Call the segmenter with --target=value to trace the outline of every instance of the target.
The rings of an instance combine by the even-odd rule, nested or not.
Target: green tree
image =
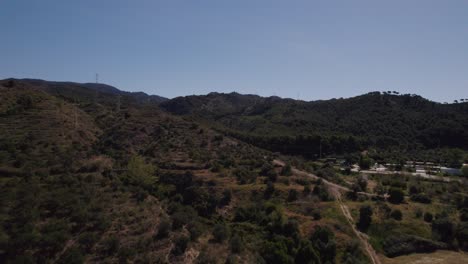
[[[171,221],[168,219],[167,218],[163,218],[160,223],[158,229],[157,237],[160,238],[164,238],[168,236],[171,229]]]
[[[231,239],[230,241],[230,245],[232,253],[233,253],[237,254],[241,252],[242,248],[242,240],[239,235],[235,234]]]
[[[402,219],[402,212],[398,209],[394,209],[396,210],[393,210],[390,214],[391,217],[396,220],[401,221]]]
[[[83,254],[79,248],[74,247],[72,248],[67,250],[58,262],[58,263],[63,264],[79,264],[84,263],[84,258]]]
[[[184,253],[187,247],[189,242],[189,238],[185,235],[179,235],[181,236],[177,237],[174,243],[174,247],[172,251],[174,255],[178,256]]]
[[[372,164],[372,160],[369,157],[365,156],[361,156],[359,163],[360,168],[365,170],[370,168],[371,164]]]
[[[320,259],[319,255],[314,248],[311,242],[307,240],[301,240],[298,251],[295,258],[295,263],[300,264],[313,264],[320,263]]]
[[[292,174],[292,168],[290,164],[288,163],[284,166],[283,166],[280,174],[283,176],[291,176]]]
[[[432,222],[432,234],[434,238],[435,239],[449,244],[453,241],[454,237],[454,225],[451,221],[451,220],[446,217],[442,217],[444,218],[438,218]]]
[[[319,226],[312,235],[310,239],[314,248],[319,253],[320,257],[321,263],[335,263],[336,251],[336,244],[333,232],[327,228],[324,228]]]
[[[393,187],[391,189],[390,187],[389,193],[390,197],[388,198],[389,202],[396,204],[399,204],[403,202],[404,200],[404,193],[401,189]]]
[[[361,206],[360,210],[359,219],[357,226],[361,231],[367,231],[367,230],[371,223],[372,219],[372,213],[373,215],[372,207],[368,205],[363,205],[365,206]]]
[[[139,156],[133,156],[129,161],[127,167],[127,171],[124,176],[124,181],[128,182],[128,183],[142,187],[146,189],[152,189],[157,179],[155,173],[155,167],[151,164],[146,163],[143,157]]]
[[[294,189],[290,189],[288,193],[288,197],[287,200],[288,202],[292,202],[297,200],[299,195],[297,191],[297,190]]]
[[[424,215],[424,221],[427,222],[432,222],[433,218],[433,216],[430,212],[426,212]]]
[[[462,174],[464,177],[468,177],[468,165],[467,167],[466,165],[462,167],[461,170]]]
[[[229,230],[227,226],[223,223],[219,223],[214,226],[213,233],[214,240],[219,243],[223,242],[229,235]]]

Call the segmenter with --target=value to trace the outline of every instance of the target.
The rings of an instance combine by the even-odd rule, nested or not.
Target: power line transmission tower
[[[99,81],[99,75],[100,74],[96,73],[95,77],[96,85]]]

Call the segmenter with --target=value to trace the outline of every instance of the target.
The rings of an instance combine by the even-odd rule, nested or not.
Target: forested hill
[[[106,84],[98,83],[86,83],[64,82],[48,81],[37,79],[12,79],[1,80],[0,82],[4,83],[8,86],[13,86],[17,85],[22,86],[30,86],[44,91],[58,97],[66,98],[67,100],[84,101],[93,101],[101,100],[108,101],[110,100],[115,101],[118,96],[127,98],[135,103],[145,103],[158,104],[169,99],[156,95],[149,95],[143,92],[129,92],[120,90],[117,88]]]
[[[288,141],[286,152],[304,151],[300,146],[307,146],[308,151],[319,146],[318,141],[322,141],[325,152],[341,153],[371,147],[383,149],[396,148],[401,152],[417,149],[455,148],[468,149],[468,103],[444,104],[433,102],[416,95],[400,95],[393,92],[389,93],[374,92],[347,99],[334,99],[308,102],[274,97],[267,98],[251,95],[211,93],[205,96],[195,96],[179,97],[162,103],[161,107],[172,113],[195,116],[209,121],[246,140],[250,140],[280,151],[284,148],[284,141]],[[268,142],[264,142],[268,137],[272,139]],[[319,153],[314,149],[312,153]]]

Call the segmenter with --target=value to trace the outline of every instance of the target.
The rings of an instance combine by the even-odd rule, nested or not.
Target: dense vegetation
[[[209,122],[225,133],[264,148],[288,154],[303,155],[309,158],[316,158],[330,154],[347,154],[368,149],[377,149],[383,156],[395,159],[405,157],[417,159],[439,161],[442,154],[444,161],[449,162],[450,156],[459,149],[468,151],[468,103],[442,104],[430,101],[415,95],[400,95],[395,92],[373,92],[368,94],[347,99],[337,99],[309,102],[273,97],[265,98],[253,95],[227,94],[212,93],[205,96],[194,96],[180,97],[161,103],[163,108],[175,114],[192,116]]]
[[[255,129],[250,135],[259,141],[253,142],[234,131],[235,126],[230,127],[232,133],[213,123],[197,122],[191,117],[179,117],[161,110],[157,104],[165,99],[138,93],[125,93],[106,85],[46,82],[38,80],[0,80],[0,258],[1,263],[289,263],[369,263],[370,259],[352,226],[369,235],[371,244],[379,254],[391,257],[417,252],[431,252],[438,249],[453,249],[468,250],[468,198],[464,181],[436,182],[393,175],[373,175],[366,177],[342,170],[332,162],[276,154],[253,145],[270,149],[268,137],[264,142]],[[283,102],[277,98],[264,99],[254,96],[241,97],[230,106],[214,101],[210,107],[221,105],[229,109],[251,104],[253,100]],[[326,154],[325,139],[310,135],[305,139],[297,134],[298,146],[319,139]],[[355,223],[351,223],[341,211],[342,206],[349,208]],[[277,141],[286,149],[295,147],[294,141]],[[336,183],[350,191],[332,189],[330,182]],[[273,141],[283,137],[276,129],[271,135]],[[366,163],[365,157],[357,157],[356,162]],[[356,138],[357,150],[364,145]],[[343,153],[354,152],[353,148],[343,149]],[[307,172],[313,173],[321,179],[312,177]],[[385,194],[389,195],[387,200],[380,198]],[[287,162],[281,166],[279,159]]]

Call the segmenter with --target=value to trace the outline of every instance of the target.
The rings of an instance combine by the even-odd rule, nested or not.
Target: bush
[[[296,201],[298,198],[298,192],[294,189],[290,189],[288,193],[288,196],[287,201],[290,202]]]
[[[464,177],[468,177],[468,166],[463,166],[461,169],[462,174]]]
[[[103,250],[105,254],[110,255],[114,255],[118,250],[120,246],[120,242],[118,238],[115,236],[111,236],[104,241]]]
[[[291,264],[295,262],[290,255],[288,251],[288,247],[286,239],[283,237],[275,237],[274,239],[265,241],[265,242],[261,250],[261,254],[263,258],[266,263],[278,263]]]
[[[269,199],[273,195],[275,191],[275,187],[273,182],[269,181],[267,182],[267,186],[265,190],[264,195],[265,199]]]
[[[283,176],[291,176],[292,174],[292,168],[290,164],[289,163],[287,164],[284,166],[283,166],[280,174]]]
[[[146,163],[143,157],[139,156],[133,156],[129,161],[127,167],[127,171],[124,176],[123,180],[127,183],[139,186],[147,190],[152,190],[153,187],[156,180],[155,171],[155,167],[151,164]]]
[[[436,242],[423,238],[415,236],[401,234],[399,235],[392,235],[386,238],[383,242],[383,248],[384,252],[387,257],[393,257],[415,253],[429,253],[439,249],[446,249],[447,247],[445,244]]]
[[[262,176],[266,176],[270,181],[275,182],[277,178],[277,174],[272,165],[268,163],[264,163],[261,168],[259,175]]]
[[[453,241],[454,237],[454,226],[452,222],[448,218],[444,217],[445,218],[439,218],[433,221],[432,224],[432,234],[434,239],[440,241],[451,244],[450,243]]]
[[[232,253],[233,253],[237,254],[241,252],[242,248],[242,241],[240,237],[236,234],[231,238],[230,245],[231,249]]]
[[[96,233],[88,232],[84,232],[86,233],[81,234],[79,238],[79,243],[86,252],[89,252],[94,245],[99,239]]]
[[[426,212],[424,215],[424,221],[427,222],[432,222],[433,218],[433,216],[430,212]]]
[[[306,240],[302,240],[300,243],[298,251],[295,258],[295,263],[320,263],[320,260],[319,255],[314,248],[311,242]]]
[[[188,229],[188,230],[190,234],[190,239],[193,241],[197,241],[199,237],[203,234],[203,228],[201,224],[197,222],[193,222],[189,224]]]
[[[159,224],[157,235],[158,238],[164,238],[168,236],[171,229],[171,222],[169,219],[165,218],[163,218]]]
[[[372,220],[371,215],[372,217],[373,212],[371,207],[367,205],[360,207],[360,212],[359,221],[357,224],[358,229],[362,231],[366,231],[370,225]]]
[[[466,222],[462,222],[464,223],[460,223],[457,229],[456,236],[458,243],[459,247],[464,250],[467,251],[468,251],[468,223]]]
[[[390,202],[394,204],[399,204],[403,202],[404,200],[404,193],[401,189],[392,187],[391,189],[390,187],[389,193],[390,197],[388,198],[389,202]]]
[[[430,197],[427,195],[423,193],[418,193],[420,194],[415,194],[411,195],[410,199],[413,201],[417,202],[422,203],[428,204],[432,202]]]
[[[321,263],[335,263],[336,251],[336,244],[333,232],[332,232],[327,228],[323,228],[319,226],[314,232],[311,237],[310,240],[313,246],[319,254],[320,256]]]
[[[223,191],[223,195],[220,201],[220,205],[224,206],[229,204],[231,202],[232,196],[232,191],[230,189],[226,189]]]
[[[213,233],[214,241],[220,243],[222,243],[229,235],[229,231],[228,227],[224,224],[219,224],[221,223],[214,225]]]
[[[393,210],[390,214],[391,217],[396,220],[401,221],[402,219],[402,212],[398,209],[394,209],[396,210]]]
[[[58,262],[58,263],[69,264],[79,264],[84,263],[84,257],[82,253],[79,248],[77,248],[73,247],[73,248],[68,249],[63,255]]]
[[[184,253],[187,247],[189,242],[189,238],[187,236],[183,235],[182,235],[178,237],[177,237],[174,243],[174,247],[172,251],[174,255],[178,256]]]
[[[460,221],[463,222],[467,222],[468,220],[468,208],[462,208],[460,211]]]

